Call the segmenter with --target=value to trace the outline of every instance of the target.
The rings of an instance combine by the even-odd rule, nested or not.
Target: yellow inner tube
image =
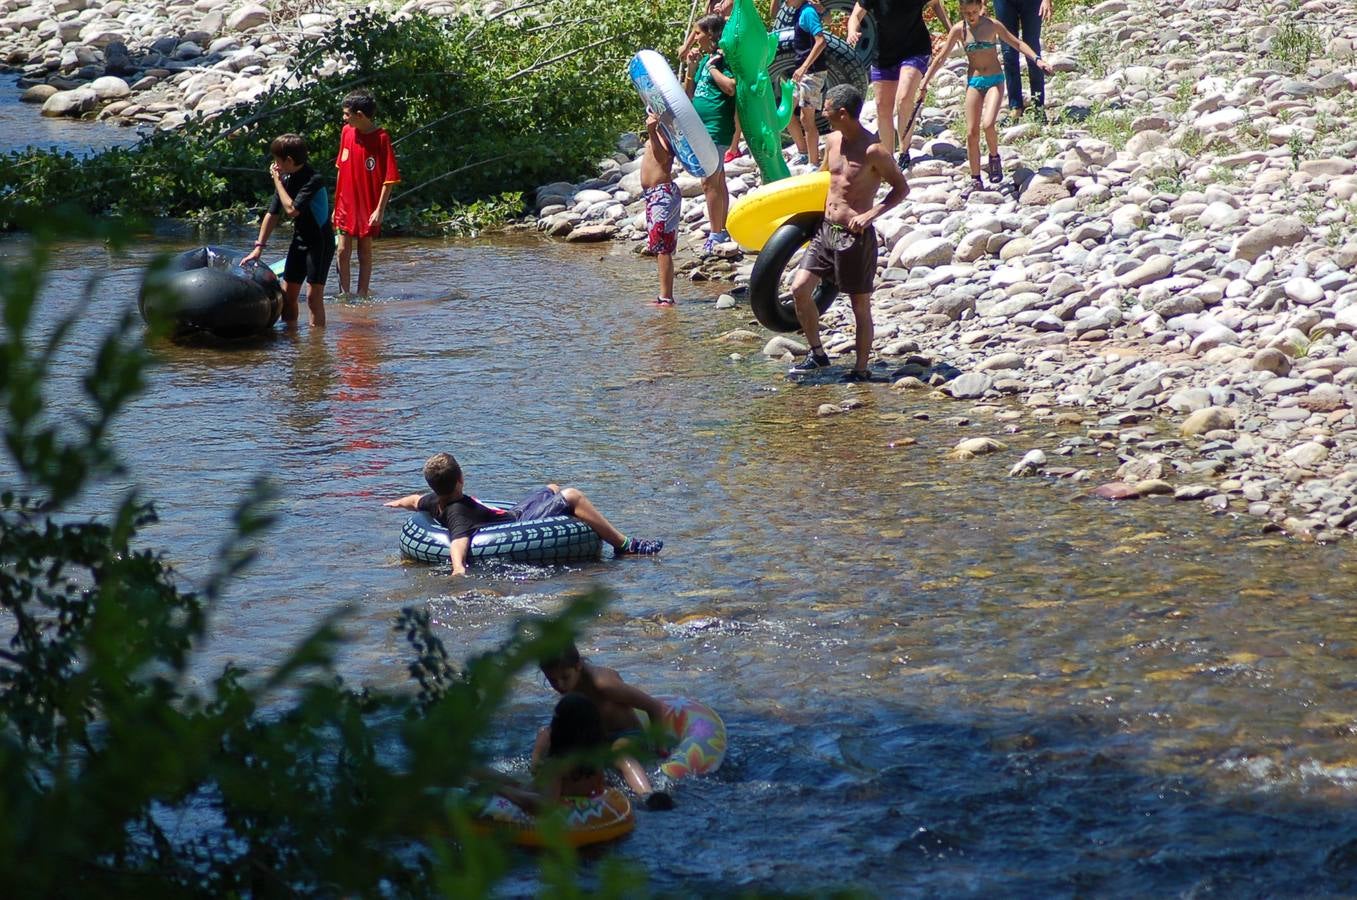
[[[564,840],[572,848],[615,840],[631,832],[635,823],[633,808],[627,795],[614,788],[609,788],[595,798],[569,798],[564,801]],[[538,849],[547,846],[547,837],[538,828],[535,820],[520,808],[506,799],[496,796],[490,800],[480,816],[472,824],[478,833],[498,833],[507,835],[514,845]]]
[[[752,191],[733,204],[728,214],[727,227],[730,234],[746,251],[759,252],[775,231],[791,217],[806,212],[823,212],[826,200],[830,174],[824,170],[783,179],[764,185]]]

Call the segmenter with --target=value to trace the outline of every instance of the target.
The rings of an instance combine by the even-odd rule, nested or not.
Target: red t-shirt
[[[336,162],[338,171],[335,190],[334,224],[337,229],[358,237],[375,235],[379,230],[368,225],[369,216],[377,209],[383,185],[400,182],[400,176],[389,136],[384,129],[377,128],[367,133],[360,132],[350,124],[342,128],[340,149]]]

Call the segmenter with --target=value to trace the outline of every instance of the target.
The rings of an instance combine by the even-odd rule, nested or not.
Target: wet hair
[[[832,108],[845,110],[855,118],[859,117],[864,102],[861,91],[854,85],[847,83],[842,83],[833,86],[826,91],[825,98]]]
[[[277,137],[270,143],[270,152],[273,157],[280,159],[290,159],[298,165],[305,165],[308,158],[308,147],[304,138],[297,134],[287,133]]]
[[[563,696],[556,705],[550,727],[549,757],[558,757],[595,750],[606,743],[601,713],[593,700],[581,693],[573,692]]]
[[[695,26],[714,41],[719,41],[722,35],[726,22],[725,17],[715,14],[708,14],[698,19]]]
[[[341,102],[341,107],[352,112],[360,113],[369,118],[375,117],[377,108],[375,99],[365,90],[355,90],[346,95]]]
[[[451,494],[456,489],[458,481],[463,477],[461,467],[451,454],[444,452],[439,452],[428,458],[423,466],[423,474],[430,488],[439,496]]]
[[[580,666],[582,662],[582,657],[574,642],[568,642],[556,656],[540,660],[539,667],[543,673],[562,668],[575,668]]]

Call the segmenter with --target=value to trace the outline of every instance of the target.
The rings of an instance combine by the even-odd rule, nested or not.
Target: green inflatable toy
[[[778,49],[778,36],[768,32],[753,0],[736,0],[719,44],[736,82],[736,107],[747,144],[765,183],[789,177],[790,173],[782,153],[782,133],[789,124],[793,107],[793,84],[789,81],[782,83],[781,104],[775,104],[768,68]]]

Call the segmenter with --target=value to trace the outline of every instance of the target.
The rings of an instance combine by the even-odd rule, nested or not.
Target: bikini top
[[[998,45],[998,41],[968,41],[964,46],[965,52],[970,53],[997,49]],[[969,32],[966,24],[963,20],[963,36]]]

